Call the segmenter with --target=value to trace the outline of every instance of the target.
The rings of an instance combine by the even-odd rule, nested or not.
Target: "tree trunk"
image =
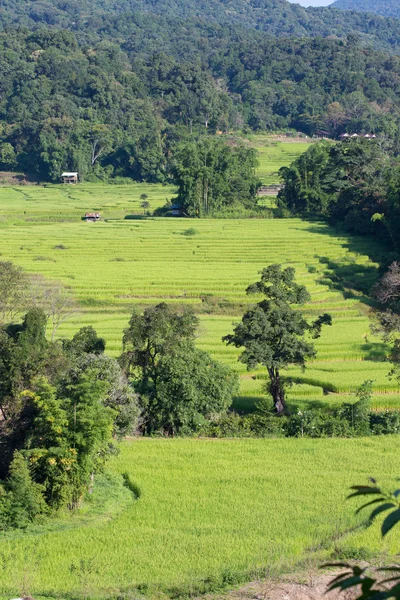
[[[7,419],[7,415],[5,410],[3,406],[0,405],[0,420],[2,420],[6,421]]]
[[[268,369],[270,380],[269,390],[273,399],[274,406],[275,410],[278,415],[284,415],[287,411],[287,406],[286,404],[284,387],[280,378],[279,370],[275,369]]]

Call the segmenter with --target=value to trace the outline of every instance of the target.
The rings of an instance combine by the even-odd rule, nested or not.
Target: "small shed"
[[[61,176],[64,184],[77,184],[78,182],[78,172],[63,172]]]
[[[330,132],[323,130],[317,130],[316,133],[316,135],[318,138],[327,139],[332,137],[332,135]]]
[[[176,216],[178,217],[185,216],[184,210],[181,206],[177,204],[173,204],[171,207],[171,210],[172,216]]]
[[[275,185],[268,185],[270,186],[265,185],[260,187],[257,192],[257,196],[259,197],[268,196],[277,196],[279,192],[282,188],[284,186],[277,184],[273,184]]]
[[[97,212],[92,212],[94,213],[87,213],[85,214],[85,218],[86,222],[94,222],[99,221],[101,217],[101,213]]]

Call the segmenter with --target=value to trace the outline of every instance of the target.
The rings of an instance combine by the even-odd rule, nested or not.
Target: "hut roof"
[[[64,177],[73,177],[78,175],[78,172],[63,172],[61,176]]]

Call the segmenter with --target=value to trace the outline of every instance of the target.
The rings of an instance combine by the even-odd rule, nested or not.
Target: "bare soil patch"
[[[22,173],[4,171],[0,171],[0,185],[8,186],[29,185],[38,185],[39,180],[33,175]]]
[[[301,575],[285,577],[279,580],[273,580],[269,579],[262,581],[258,581],[252,582],[234,591],[227,592],[221,595],[206,596],[207,600],[354,600],[358,594],[354,591],[348,591],[341,593],[336,590],[327,594],[328,586],[337,573],[333,573],[302,576]]]

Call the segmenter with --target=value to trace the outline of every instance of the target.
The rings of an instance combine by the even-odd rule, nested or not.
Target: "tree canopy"
[[[331,6],[338,9],[344,10],[361,11],[380,15],[388,17],[400,18],[400,8],[397,0],[336,0]]]
[[[176,311],[164,302],[154,307],[146,309],[143,314],[134,311],[123,337],[124,349],[120,361],[130,375],[139,396],[142,413],[142,430],[147,434],[160,432],[167,435],[186,434],[197,432],[209,417],[227,411],[238,388],[238,377],[231,369],[217,362],[207,353],[196,348],[194,344],[198,320],[190,310]]]
[[[280,372],[292,364],[304,367],[307,360],[314,357],[316,353],[313,343],[305,337],[308,332],[311,338],[318,338],[323,324],[331,325],[331,317],[326,313],[310,324],[297,307],[308,301],[310,297],[305,287],[295,282],[295,270],[291,267],[283,268],[277,263],[262,270],[260,280],[247,288],[247,294],[263,294],[265,298],[247,311],[244,315],[241,322],[236,325],[233,333],[222,338],[226,342],[244,350],[238,359],[250,368],[255,368],[260,364],[266,367],[270,381],[268,389],[272,397],[276,413],[281,414],[286,413],[285,383]]]
[[[264,13],[258,5],[237,0],[227,12],[225,3],[205,2],[201,12],[192,0],[186,0],[177,11],[175,3],[124,2],[119,5],[98,2],[77,4],[50,2],[39,3],[8,0],[0,16],[1,87],[0,118],[0,169],[26,172],[39,180],[58,181],[63,170],[79,171],[81,180],[107,180],[111,177],[126,177],[141,181],[158,182],[173,179],[174,166],[183,144],[189,149],[194,141],[208,134],[241,130],[268,131],[291,127],[310,135],[323,128],[336,135],[346,130],[397,137],[400,112],[400,57],[381,51],[386,39],[394,44],[400,37],[400,22],[380,17],[365,18],[327,9],[309,10],[282,1],[264,0],[268,18],[263,32]],[[379,35],[380,49],[372,49],[371,44]],[[360,30],[359,39],[353,32]]]
[[[239,146],[232,149],[220,140],[209,138],[202,138],[199,142],[183,144],[178,147],[174,159],[174,170],[175,180],[178,185],[178,193],[177,202],[182,205],[189,216],[203,217],[237,205],[243,205],[247,208],[255,208],[257,204],[256,193],[260,183],[255,173],[257,163],[256,150]]]
[[[343,223],[347,229],[356,233],[377,235],[395,248],[399,248],[400,196],[400,166],[396,146],[381,140],[359,138],[332,144],[323,143],[312,147],[289,167],[281,168],[280,174],[285,185],[279,196],[280,205],[296,214],[330,217]]]
[[[113,453],[113,437],[134,432],[137,424],[138,410],[136,395],[129,386],[116,360],[104,355],[105,343],[90,326],[82,329],[71,339],[60,343],[46,339],[46,316],[41,309],[33,309],[25,315],[22,323],[10,323],[0,327],[0,478],[5,480],[4,486],[0,485],[0,530],[16,526],[24,526],[39,515],[66,506],[77,506],[93,475],[101,471],[107,457]]]

